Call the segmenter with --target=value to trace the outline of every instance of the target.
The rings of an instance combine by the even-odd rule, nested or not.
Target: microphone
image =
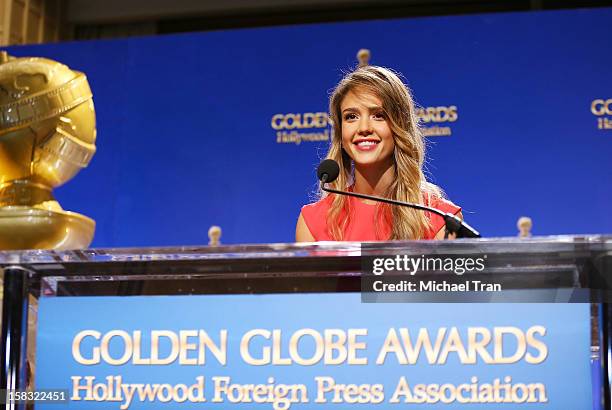
[[[320,163],[317,169],[317,175],[319,180],[323,183],[330,183],[334,181],[338,177],[339,173],[339,166],[337,162],[331,159],[326,159]]]
[[[337,162],[331,159],[326,159],[320,163],[317,169],[317,175],[321,183],[321,189],[326,192],[356,197],[358,198],[372,200],[398,206],[406,206],[415,209],[431,212],[440,216],[444,219],[446,227],[446,238],[449,232],[456,234],[458,238],[481,238],[481,234],[459,218],[450,213],[446,213],[435,208],[423,205],[400,201],[363,194],[352,192],[337,190],[325,187],[325,184],[333,182],[339,176],[339,166]]]

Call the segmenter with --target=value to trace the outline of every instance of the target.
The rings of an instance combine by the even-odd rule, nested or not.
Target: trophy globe
[[[96,127],[92,95],[86,76],[58,62],[43,58],[13,58],[0,50],[0,250],[29,249],[71,249],[88,247],[92,241],[95,228],[95,221],[83,215],[63,210],[52,194],[52,190],[68,181],[89,163],[95,151]]]

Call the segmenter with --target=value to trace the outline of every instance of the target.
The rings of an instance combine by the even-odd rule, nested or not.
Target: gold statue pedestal
[[[32,249],[80,249],[88,247],[92,241],[95,230],[95,221],[83,215],[68,211],[54,211],[21,206],[0,207],[0,249],[7,250]]]

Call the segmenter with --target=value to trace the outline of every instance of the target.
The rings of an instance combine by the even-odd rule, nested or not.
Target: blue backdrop
[[[466,219],[486,236],[516,235],[516,219],[523,214],[533,217],[535,234],[612,232],[612,216],[608,209],[612,198],[610,154],[612,146],[612,129],[598,129],[598,121],[612,120],[608,114],[595,115],[590,108],[594,100],[612,98],[611,53],[612,9],[532,13],[511,13],[250,29],[105,41],[78,42],[9,48],[13,56],[49,56],[87,74],[93,91],[98,123],[98,151],[89,167],[55,193],[63,207],[93,217],[98,224],[93,247],[198,244],[207,243],[206,231],[212,223],[222,226],[224,243],[273,242],[292,241],[299,208],[311,198],[315,183],[314,169],[328,142],[305,140],[319,138],[324,128],[273,129],[272,117],[278,115],[326,112],[328,93],[346,70],[355,65],[355,54],[360,47],[372,50],[371,63],[390,67],[402,72],[422,107],[433,107],[435,116],[423,116],[425,126],[439,126],[439,133],[451,135],[430,137],[429,168],[433,181],[443,187],[451,200],[463,206]],[[283,142],[292,131],[308,134],[300,144]],[[455,121],[447,121],[452,110],[458,115]]]

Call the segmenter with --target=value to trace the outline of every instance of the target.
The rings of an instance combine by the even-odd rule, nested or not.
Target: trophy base
[[[81,214],[60,210],[51,210],[22,206],[6,206],[0,208],[0,250],[49,249],[55,249],[59,250],[87,248],[92,242],[95,229],[95,221]]]

